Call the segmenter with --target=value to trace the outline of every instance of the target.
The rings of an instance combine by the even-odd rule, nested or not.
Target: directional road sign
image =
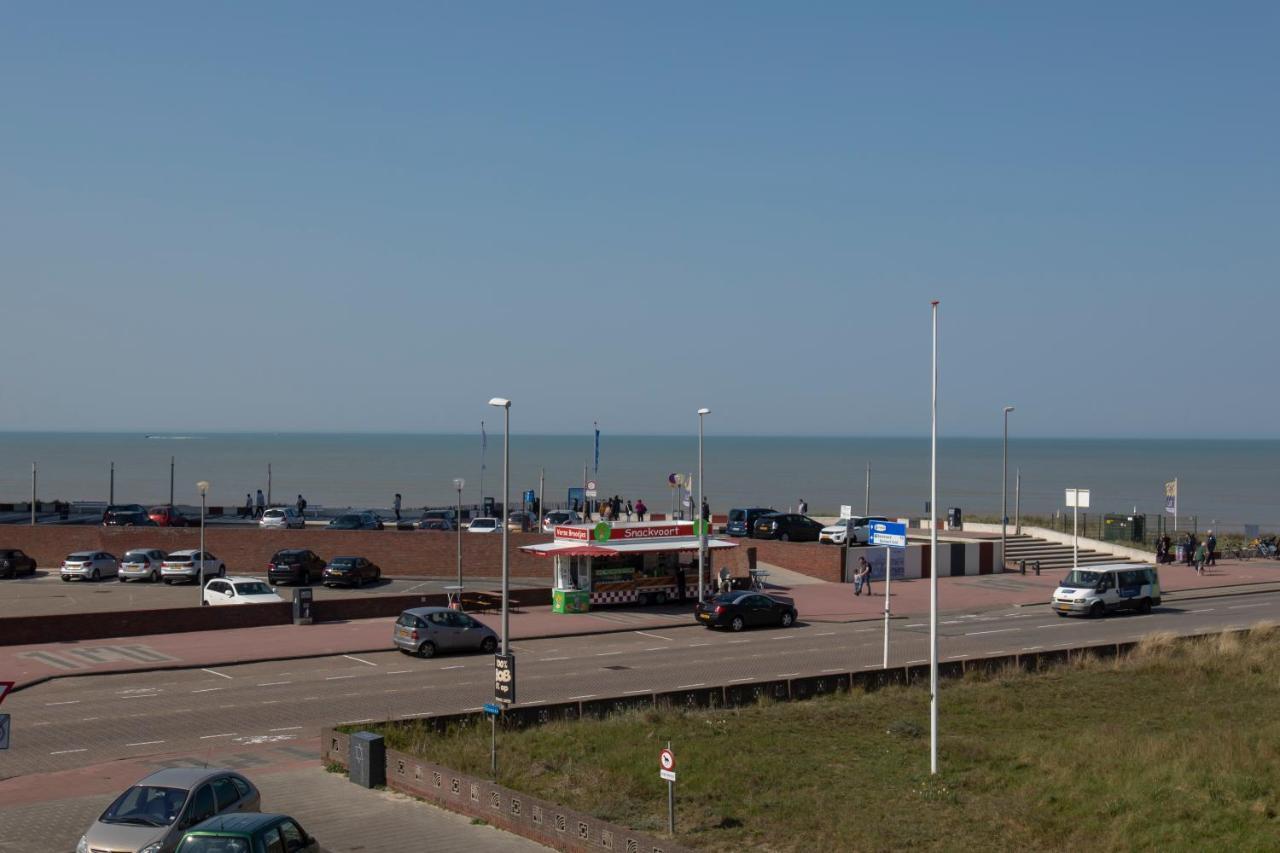
[[[907,544],[907,537],[906,524],[902,523],[883,521],[871,521],[869,525],[870,534],[869,539],[869,544],[899,548],[905,548]]]
[[[483,707],[483,713],[490,715],[498,715],[502,712],[500,706],[494,703],[486,703]]]

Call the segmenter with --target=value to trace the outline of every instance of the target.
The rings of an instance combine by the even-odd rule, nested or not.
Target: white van
[[[1145,614],[1162,601],[1157,571],[1153,566],[1135,563],[1097,565],[1079,568],[1071,571],[1054,592],[1050,607],[1061,617],[1077,613],[1099,618],[1110,610],[1136,610]]]

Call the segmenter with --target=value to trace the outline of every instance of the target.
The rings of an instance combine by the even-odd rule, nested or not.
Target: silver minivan
[[[393,645],[404,652],[427,658],[432,657],[439,652],[466,651],[479,651],[491,654],[497,649],[498,636],[492,629],[465,613],[445,607],[419,607],[406,610],[398,618],[393,629]]]
[[[1157,569],[1152,566],[1136,563],[1093,565],[1072,570],[1055,590],[1051,603],[1052,609],[1060,616],[1076,614],[1100,617],[1113,610],[1135,610],[1146,614],[1162,602]]]

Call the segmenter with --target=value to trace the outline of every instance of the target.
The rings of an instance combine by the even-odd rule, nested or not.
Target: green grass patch
[[[941,698],[940,776],[928,775],[928,692],[904,687],[730,710],[634,712],[599,721],[560,723],[499,735],[500,783],[632,827],[660,834],[666,827],[666,787],[657,774],[658,751],[670,739],[678,759],[678,841],[706,850],[1090,850],[1280,850],[1280,632],[1261,627],[1244,638],[1233,635],[1183,642],[1154,636],[1122,660],[1087,660],[1034,674],[1014,670],[945,683]],[[439,735],[417,725],[381,727],[389,746],[472,774],[489,775],[488,725]]]

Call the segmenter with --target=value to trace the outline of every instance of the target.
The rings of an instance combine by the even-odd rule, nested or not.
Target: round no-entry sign
[[[675,760],[673,752],[669,749],[663,749],[660,753],[660,765],[661,769],[669,771],[673,770],[675,766]]]

